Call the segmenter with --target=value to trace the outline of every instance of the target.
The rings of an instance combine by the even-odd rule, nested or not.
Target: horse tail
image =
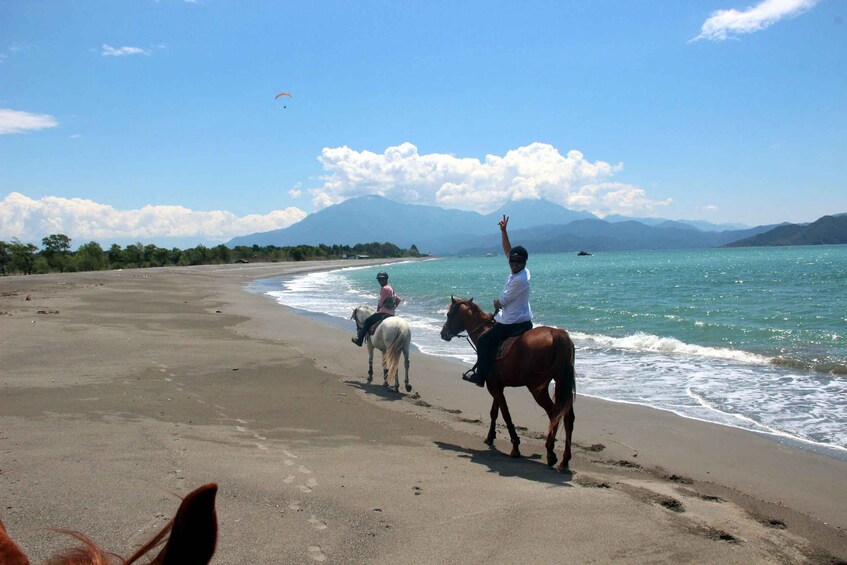
[[[576,391],[576,375],[574,366],[575,348],[567,333],[563,331],[554,333],[554,345],[556,352],[553,369],[556,381],[554,395],[554,402],[557,409],[556,413],[550,424],[551,428],[558,426],[564,416],[572,410]]]
[[[399,384],[399,374],[400,360],[403,353],[409,346],[411,336],[410,327],[406,324],[399,324],[397,328],[397,332],[386,351],[388,375],[394,375],[394,383]]]

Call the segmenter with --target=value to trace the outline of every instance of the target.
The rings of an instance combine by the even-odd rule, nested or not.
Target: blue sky
[[[49,233],[65,233],[75,241],[217,244],[237,235],[285,227],[328,205],[364,194],[378,193],[398,201],[488,212],[515,198],[541,198],[596,213],[757,224],[812,221],[825,214],[847,212],[847,3],[833,0],[759,0],[520,2],[242,2],[215,0],[0,2],[0,238],[36,242]],[[274,99],[283,90],[294,96]]]

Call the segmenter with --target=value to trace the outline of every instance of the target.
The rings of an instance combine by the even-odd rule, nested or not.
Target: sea
[[[767,434],[841,458],[847,457],[847,245],[824,246],[606,252],[582,256],[572,253],[531,254],[527,265],[531,275],[531,303],[535,324],[566,328],[576,344],[577,394],[660,409],[686,417]],[[250,290],[267,294],[281,304],[306,312],[327,316],[353,333],[352,309],[359,304],[375,304],[379,289],[375,273],[386,269],[396,293],[404,299],[397,312],[411,323],[413,344],[419,351],[472,365],[476,355],[467,340],[441,341],[440,332],[452,297],[472,298],[490,312],[509,272],[504,255],[439,258],[362,267],[351,261],[349,268],[257,281]]]

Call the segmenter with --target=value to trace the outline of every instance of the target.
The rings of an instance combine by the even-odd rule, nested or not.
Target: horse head
[[[467,307],[471,305],[475,306],[472,297],[468,300],[457,299],[451,295],[451,303],[447,313],[447,319],[442,328],[440,335],[443,340],[449,341],[454,337],[458,336],[467,329],[465,320],[465,316],[460,313],[463,310],[472,310],[472,308],[462,308],[463,306]]]

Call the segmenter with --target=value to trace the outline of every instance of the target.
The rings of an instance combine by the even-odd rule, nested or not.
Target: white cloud
[[[115,239],[133,239],[196,238],[211,242],[222,242],[239,235],[285,228],[306,217],[305,211],[293,207],[260,215],[256,214],[238,217],[228,211],[195,211],[179,206],[148,206],[134,210],[116,210],[111,206],[84,199],[69,199],[57,197],[45,197],[35,200],[13,191],[0,202],[0,241],[16,237],[23,241],[40,241],[43,237],[55,233],[62,233],[79,243],[93,240],[107,243]]]
[[[701,210],[705,212],[710,213],[717,212],[720,208],[716,205],[708,204],[710,205],[705,205],[701,207]]]
[[[150,55],[149,51],[141,48],[128,46],[120,47],[119,48],[113,47],[107,44],[103,44],[101,54],[104,56],[113,56],[117,57],[135,55]]]
[[[764,29],[783,19],[799,15],[813,7],[820,0],[763,0],[758,4],[741,11],[733,9],[715,11],[702,25],[701,33],[689,42],[705,39],[715,41],[722,41],[737,35],[756,32]]]
[[[0,135],[26,132],[39,130],[57,126],[58,122],[53,116],[45,114],[36,114],[8,109],[0,109]]]
[[[609,182],[610,177],[624,168],[622,164],[612,164],[602,161],[589,162],[580,151],[570,150],[565,157],[549,144],[535,143],[506,152],[505,156],[487,155],[483,161],[475,158],[462,158],[447,154],[420,154],[414,145],[408,142],[387,149],[381,154],[365,151],[356,151],[348,147],[324,148],[319,159],[327,174],[322,177],[323,186],[310,190],[313,205],[318,209],[357,196],[376,193],[401,202],[432,205],[487,213],[512,200],[529,199],[545,199],[572,209],[587,210],[602,214],[617,213],[650,214],[655,207],[669,202],[650,200],[643,189],[630,185]]]

